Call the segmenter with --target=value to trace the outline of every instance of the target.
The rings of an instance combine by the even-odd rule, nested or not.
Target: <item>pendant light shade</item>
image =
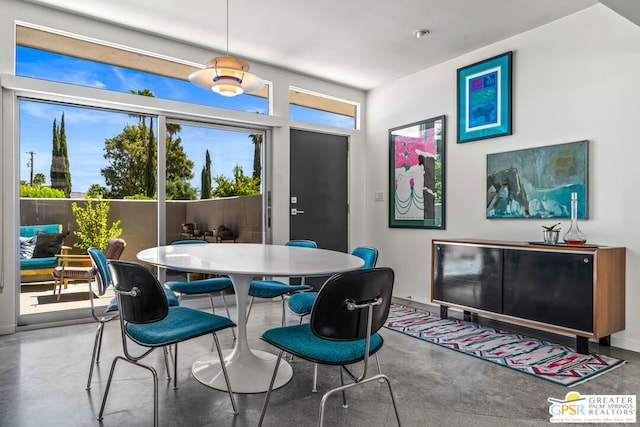
[[[228,40],[229,26],[228,22],[229,10],[228,0],[227,1],[227,24],[226,33],[227,43],[226,56],[216,57],[208,61],[203,69],[192,72],[189,76],[189,80],[194,84],[205,89],[209,89],[223,96],[230,97],[238,95],[246,92],[252,92],[260,89],[264,86],[264,82],[257,76],[249,72],[250,65],[243,60],[229,56]]]
[[[221,95],[230,97],[241,94],[245,92],[252,92],[260,89],[264,86],[264,82],[254,74],[249,72],[249,64],[237,58],[226,56],[214,58],[208,61],[205,68],[192,72],[189,76],[189,80],[194,84],[202,88],[212,90]]]

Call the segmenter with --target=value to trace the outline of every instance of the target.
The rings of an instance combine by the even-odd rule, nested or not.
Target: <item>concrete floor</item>
[[[583,394],[640,394],[640,354],[615,348],[605,348],[591,342],[591,350],[627,360],[627,365],[570,389],[394,332],[384,329],[380,331],[386,342],[379,355],[383,371],[392,379],[404,426],[540,426],[549,424],[548,397],[562,399],[571,389]],[[25,331],[0,337],[0,426],[88,426],[101,425],[96,421],[112,358],[121,352],[119,325],[114,322],[106,327],[101,363],[95,372],[91,392],[84,390],[96,325],[92,323]],[[191,376],[191,363],[211,349],[211,336],[205,336],[180,345],[178,374],[179,388],[175,392],[166,380],[161,351],[153,352],[146,360],[158,370],[160,377],[160,426],[256,426],[265,394],[236,395],[240,413],[234,417],[227,394],[204,386]],[[265,426],[314,426],[316,422],[322,392],[339,383],[338,369],[333,367],[320,366],[319,393],[311,393],[312,364],[296,359],[293,363],[294,376],[290,383],[273,393],[265,421]],[[105,413],[103,426],[152,426],[152,382],[148,371],[119,363]],[[385,385],[375,382],[348,392],[349,409],[342,409],[339,396],[329,400],[326,425],[358,427],[395,426],[396,422]],[[276,352],[258,338],[263,330],[280,324],[280,302],[275,300],[254,305],[249,324],[249,340],[253,348]],[[570,345],[572,340],[557,335],[525,330],[531,335]],[[220,335],[222,347],[232,346],[232,336],[228,330]],[[514,326],[497,325],[510,330],[524,331]],[[481,321],[496,326],[496,321]]]

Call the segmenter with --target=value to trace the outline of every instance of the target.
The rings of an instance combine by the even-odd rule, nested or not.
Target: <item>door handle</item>
[[[291,211],[291,215],[293,216],[301,214],[304,214],[304,212],[305,211],[294,208],[292,208]]]

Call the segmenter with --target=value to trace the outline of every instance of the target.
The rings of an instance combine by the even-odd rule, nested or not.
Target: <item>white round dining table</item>
[[[136,257],[141,261],[166,268],[209,274],[219,274],[228,276],[232,281],[236,296],[237,318],[237,336],[233,349],[223,350],[224,362],[228,372],[232,390],[237,393],[257,393],[267,391],[277,358],[275,354],[249,348],[246,326],[247,320],[246,312],[250,283],[256,277],[296,277],[327,276],[336,273],[357,270],[365,264],[361,258],[346,253],[322,249],[277,245],[251,244],[222,244],[218,243],[201,245],[172,245],[149,248],[139,252]],[[221,362],[216,353],[210,353],[197,360],[192,367],[192,373],[197,380],[210,387],[220,390],[228,390],[222,373]],[[281,387],[289,381],[293,374],[291,366],[282,359],[273,388]]]

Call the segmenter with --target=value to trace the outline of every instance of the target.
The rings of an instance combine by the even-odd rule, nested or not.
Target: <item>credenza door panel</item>
[[[594,262],[593,255],[589,253],[565,253],[504,249],[504,263],[503,314],[582,331],[590,332],[594,331],[593,320],[593,276]]]
[[[449,245],[436,245],[434,268],[434,299],[449,302],[468,307],[495,312],[502,312],[502,277],[503,251],[499,248],[493,248],[473,246]]]

